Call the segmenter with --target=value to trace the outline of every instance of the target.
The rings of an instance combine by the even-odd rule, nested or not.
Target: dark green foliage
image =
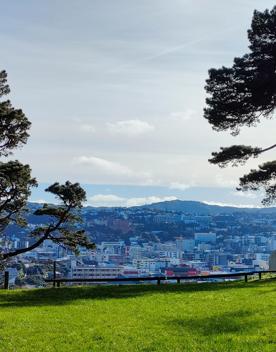
[[[237,189],[245,191],[250,190],[256,191],[261,187],[263,187],[267,196],[263,200],[263,204],[268,205],[274,202],[276,198],[276,183],[275,185],[276,177],[276,161],[270,161],[272,162],[267,162],[259,166],[258,170],[253,169],[246,175],[240,178],[240,187]]]
[[[8,94],[10,91],[9,85],[7,83],[7,75],[6,71],[2,70],[4,71],[0,71],[0,97],[2,97],[4,95]]]
[[[23,217],[21,216],[24,211],[27,200],[31,193],[31,188],[38,185],[35,179],[31,177],[31,170],[29,166],[21,164],[19,161],[10,161],[5,163],[0,161],[0,230],[4,230],[9,223],[13,222],[19,225],[26,225]]]
[[[53,219],[53,223],[48,226],[37,227],[32,233],[33,236],[40,238],[44,236],[56,243],[64,247],[72,250],[76,253],[78,253],[78,247],[81,246],[92,249],[96,246],[88,240],[84,230],[77,229],[75,225],[80,224],[82,220],[78,212],[86,198],[85,192],[78,183],[73,184],[68,181],[63,185],[56,183],[45,190],[48,192],[52,192],[61,203],[61,206],[54,206],[46,204],[41,208],[34,212],[35,215],[45,215]]]
[[[248,36],[250,43],[250,53],[246,54],[240,58],[235,58],[233,66],[230,68],[223,67],[219,69],[210,69],[206,89],[211,97],[206,100],[208,106],[205,110],[205,117],[212,125],[214,129],[218,131],[231,129],[232,134],[238,134],[240,127],[245,125],[250,126],[259,122],[261,116],[270,117],[275,108],[276,86],[276,75],[275,71],[276,55],[276,6],[270,11],[261,12],[255,11],[253,17],[251,28],[248,32]]]
[[[240,164],[244,164],[251,156],[256,157],[260,154],[261,150],[261,149],[256,147],[254,148],[250,146],[236,145],[234,145],[230,147],[220,147],[221,151],[219,152],[213,152],[212,155],[213,157],[208,161],[213,164],[217,164],[221,167],[226,167],[229,163],[233,166],[237,166]]]
[[[31,125],[21,110],[14,109],[9,101],[5,101],[0,103],[0,118],[1,116],[0,124],[0,155],[6,156],[11,153],[11,150],[24,144],[25,144],[29,135],[27,131]]]
[[[264,12],[254,11],[251,28],[248,32],[249,46],[250,52],[239,58],[235,58],[231,68],[224,67],[217,69],[213,68],[209,70],[209,77],[206,82],[207,84],[205,88],[209,96],[206,100],[207,106],[204,110],[204,116],[216,131],[224,131],[229,130],[233,136],[239,134],[241,126],[255,126],[262,118],[271,118],[275,109],[276,103],[276,5],[271,11],[265,10]],[[262,153],[276,147],[275,145],[263,149],[258,147],[245,146],[241,145],[234,145],[226,148],[222,148],[219,152],[212,153],[212,157],[209,161],[214,164],[224,167],[228,165],[237,166],[246,162],[249,158],[258,156]],[[270,191],[275,187],[273,172],[269,173],[272,169],[266,170],[267,179],[265,185],[259,177],[262,172],[262,168],[271,163],[266,163],[261,166],[259,171],[252,170],[250,174],[241,178],[241,187],[238,189],[252,189],[256,190],[263,187],[268,196],[264,200],[264,204],[270,204],[275,200],[276,193]],[[251,187],[251,177],[254,177],[254,188]],[[249,184],[247,188],[247,181]]]
[[[86,196],[85,192],[80,186],[78,183],[72,184],[72,183],[68,181],[63,185],[58,184],[60,183],[55,183],[47,188],[45,191],[53,194],[57,197],[56,198],[61,200],[66,204],[64,205],[69,205],[72,207],[81,207],[83,202],[86,201]]]
[[[37,181],[31,175],[31,170],[29,165],[25,165],[17,161],[0,162],[0,259],[4,260],[17,255],[31,250],[42,244],[44,240],[49,239],[77,253],[79,245],[92,249],[95,245],[89,241],[84,231],[75,226],[81,222],[78,212],[86,198],[85,192],[78,183],[73,184],[68,181],[62,185],[55,183],[45,190],[51,193],[59,200],[59,205],[55,206],[46,204],[35,212],[34,215],[45,215],[51,218],[50,224],[36,228],[29,234],[36,240],[29,247],[23,248],[8,252],[1,251],[1,236],[6,227],[11,224],[16,224],[23,227],[28,225],[25,220],[28,210],[26,206],[28,198],[31,193],[31,189],[37,185]],[[8,156],[16,148],[21,146],[27,142],[29,128],[31,124],[21,110],[14,109],[9,101],[0,102],[0,156]],[[7,83],[7,75],[5,71],[0,71],[0,98],[11,91]]]
[[[0,156],[6,156],[11,153],[12,150],[25,144],[29,135],[28,131],[31,125],[31,124],[24,114],[21,109],[14,109],[11,104],[9,100],[0,102]],[[7,75],[5,71],[0,71],[0,98],[9,93],[10,91],[9,87],[7,84]]]

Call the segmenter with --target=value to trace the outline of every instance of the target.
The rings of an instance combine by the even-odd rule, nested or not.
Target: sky
[[[1,1],[0,25],[1,69],[7,70],[11,93],[9,97],[15,107],[22,108],[32,124],[28,143],[11,157],[29,164],[41,186],[32,193],[31,201],[44,201],[50,198],[43,190],[49,183],[69,181],[82,183],[87,192],[88,205],[118,205],[127,206],[171,199],[191,199],[224,204],[249,205],[260,205],[260,195],[235,191],[240,176],[263,161],[273,158],[273,152],[266,153],[264,159],[251,161],[245,167],[221,169],[208,163],[211,152],[232,144],[251,144],[262,147],[276,143],[270,131],[276,127],[275,120],[264,121],[255,128],[244,128],[238,137],[232,137],[228,132],[215,132],[203,117],[206,94],[204,88],[209,68],[231,65],[234,57],[243,55],[248,49],[247,33],[254,9],[263,10],[275,6],[274,0],[238,0],[225,1],[217,0],[78,0],[41,1],[33,0]]]

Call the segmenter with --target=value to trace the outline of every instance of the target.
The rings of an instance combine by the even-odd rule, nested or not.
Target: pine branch
[[[263,149],[258,147],[254,147],[241,145],[235,145],[228,147],[221,147],[219,152],[212,152],[212,158],[209,159],[209,162],[213,164],[217,164],[218,166],[223,168],[230,164],[232,166],[236,167],[245,163],[250,157],[257,158],[261,154],[273,149],[276,148],[276,144],[275,144]]]

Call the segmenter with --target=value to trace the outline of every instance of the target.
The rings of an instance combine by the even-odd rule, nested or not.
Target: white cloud
[[[107,123],[108,130],[113,134],[117,134],[129,136],[137,136],[145,134],[150,132],[154,130],[154,126],[145,121],[144,121],[136,119],[134,120],[127,120],[119,121],[112,123]]]
[[[109,194],[105,195],[106,194],[98,194],[91,197],[89,197],[89,204],[93,205],[94,206],[123,206],[125,205],[125,201],[126,199],[113,194]]]
[[[179,190],[183,191],[191,187],[190,186],[190,185],[182,183],[176,182],[172,182],[169,187],[171,189]]]
[[[236,187],[238,181],[233,179],[228,178],[222,174],[216,174],[214,178],[216,185],[220,187]]]
[[[126,166],[116,162],[111,161],[101,158],[93,156],[79,156],[81,157],[76,158],[76,162],[80,164],[89,165],[107,173],[111,174],[124,175],[131,175],[132,171]]]
[[[85,155],[74,158],[73,162],[81,167],[87,166],[86,172],[91,173],[89,169],[93,170],[93,177],[97,177],[101,182],[112,183],[120,181],[121,183],[124,182],[128,184],[132,184],[149,185],[156,184],[156,180],[153,179],[151,172],[141,170],[141,169],[137,171],[130,168],[126,165],[116,162],[102,158],[94,156],[86,156]]]
[[[81,123],[79,127],[82,132],[90,133],[94,133],[96,131],[95,127],[91,124],[85,123]]]
[[[235,192],[231,192],[232,195],[243,198],[256,199],[257,199],[259,195],[258,193],[248,192],[237,191]]]
[[[148,197],[143,197],[131,198],[127,199],[126,206],[129,207],[156,203],[166,201],[176,200],[177,198],[173,196],[162,197],[154,196],[150,196]]]
[[[252,204],[237,204],[229,203],[219,202],[205,201],[201,201],[204,203],[208,205],[215,205],[223,207],[229,207],[246,208],[262,208],[262,207]]]
[[[178,121],[183,122],[188,121],[195,117],[196,113],[197,112],[193,109],[186,109],[185,111],[181,111],[173,112],[170,113],[170,118],[176,121]]]
[[[31,200],[32,204],[33,203],[43,204],[48,203],[45,199],[38,199],[36,200]],[[52,201],[51,203],[53,203]]]
[[[130,207],[156,203],[164,201],[167,201],[176,200],[177,198],[173,196],[157,197],[159,196],[137,197],[130,198],[122,197],[118,196],[114,194],[108,194],[106,195],[102,194],[98,194],[93,196],[89,197],[89,202],[88,203],[93,206],[117,206]]]

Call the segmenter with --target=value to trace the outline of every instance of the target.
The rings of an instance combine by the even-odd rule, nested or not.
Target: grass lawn
[[[71,288],[0,291],[0,351],[36,351],[59,351],[90,352],[119,351],[159,351],[179,352],[234,351],[276,351],[276,280],[269,281],[237,282],[217,284],[146,285],[132,286],[85,287]]]

